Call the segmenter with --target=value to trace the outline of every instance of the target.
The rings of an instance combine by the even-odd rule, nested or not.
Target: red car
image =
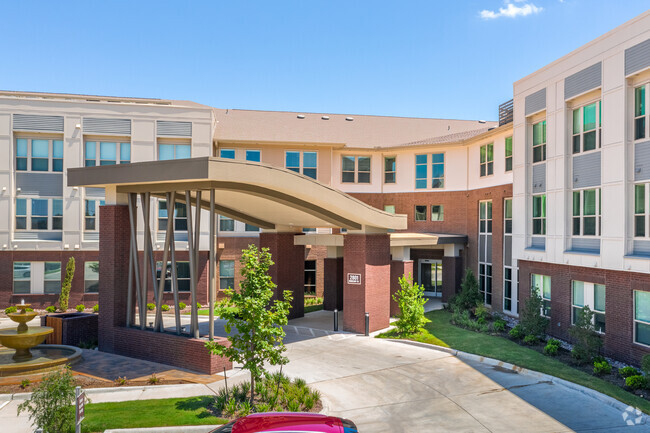
[[[358,433],[356,425],[351,421],[346,419],[313,413],[256,413],[238,419],[222,426],[209,433],[249,433],[282,432],[287,433],[292,432],[311,433],[309,432],[332,433]]]

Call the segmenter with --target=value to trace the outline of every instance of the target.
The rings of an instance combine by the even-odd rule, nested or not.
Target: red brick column
[[[260,248],[269,248],[274,264],[269,271],[273,281],[277,285],[276,294],[278,298],[284,290],[289,290],[293,292],[293,296],[292,307],[289,315],[289,319],[304,317],[304,275],[305,247],[301,245],[294,245],[294,237],[297,233],[274,233],[262,232],[260,235]]]
[[[343,257],[339,258],[327,258],[323,260],[324,264],[324,309],[326,310],[333,311],[334,309],[343,310]]]
[[[393,260],[390,264],[390,316],[397,316],[400,312],[397,302],[393,300],[393,295],[400,289],[399,278],[404,275],[408,277],[409,273],[414,279],[413,270],[413,260],[408,260],[404,261],[400,260]]]
[[[125,326],[126,322],[126,305],[128,286],[129,254],[130,240],[130,226],[128,205],[107,205],[100,207],[99,265],[99,305],[98,330],[99,350],[114,353],[116,344],[114,328]]]
[[[344,257],[343,266],[344,288],[343,292],[344,302],[344,330],[363,333],[365,329],[365,312],[370,313],[370,332],[389,327],[390,307],[390,238],[388,234],[346,234],[344,240]],[[360,274],[360,284],[349,284],[350,274]]]
[[[450,298],[454,296],[460,289],[460,285],[464,274],[463,269],[463,262],[462,257],[456,256],[446,256],[442,258],[443,277],[442,298],[442,302],[448,302]]]

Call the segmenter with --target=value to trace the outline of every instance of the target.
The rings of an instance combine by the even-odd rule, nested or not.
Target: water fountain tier
[[[17,329],[4,329],[0,330],[0,345],[16,350],[13,356],[13,360],[17,362],[29,361],[33,357],[30,349],[42,343],[49,334],[53,332],[53,328],[38,326],[29,328],[27,322],[31,321],[38,313],[26,310],[32,305],[21,303],[16,306],[22,311],[14,313],[7,314],[11,320],[18,323]]]

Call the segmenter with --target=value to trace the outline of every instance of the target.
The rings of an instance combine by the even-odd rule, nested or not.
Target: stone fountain
[[[19,312],[6,314],[11,320],[18,323],[18,328],[0,329],[0,345],[12,350],[0,349],[0,376],[3,376],[48,370],[62,364],[70,363],[79,359],[81,355],[80,349],[71,346],[55,345],[40,345],[45,341],[46,337],[54,331],[53,327],[41,326],[30,326],[26,324],[37,316],[36,312],[27,310],[32,305],[21,302],[17,306]]]

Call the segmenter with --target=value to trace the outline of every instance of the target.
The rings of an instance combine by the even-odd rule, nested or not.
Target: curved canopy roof
[[[117,193],[140,193],[149,192],[156,197],[165,197],[166,192],[177,191],[182,201],[187,190],[195,198],[197,189],[204,191],[215,189],[216,211],[220,214],[266,229],[277,229],[281,226],[298,228],[311,227],[337,227],[355,230],[391,229],[402,230],[407,228],[406,215],[391,214],[368,205],[334,188],[289,170],[259,163],[211,157],[145,162],[127,164],[68,169],[68,186],[91,187],[115,187]],[[210,209],[209,194],[203,193],[201,199],[203,209]]]

